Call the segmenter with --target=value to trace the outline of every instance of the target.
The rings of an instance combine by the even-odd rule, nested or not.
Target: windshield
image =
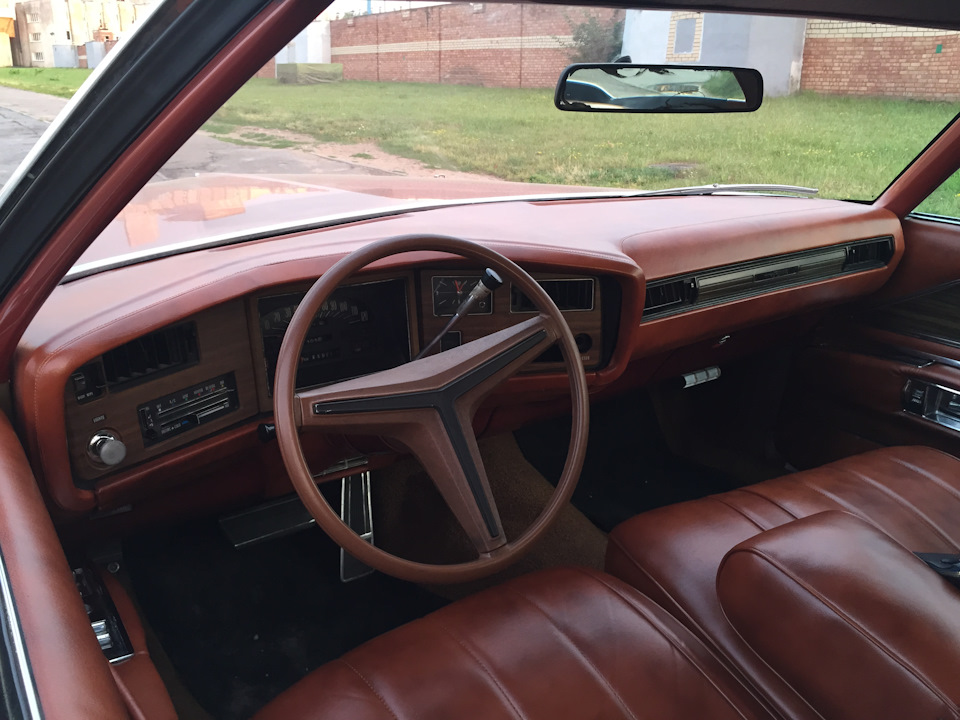
[[[338,0],[295,38],[208,121],[137,196],[80,260],[80,264],[169,244],[224,237],[290,223],[353,217],[410,205],[529,195],[662,189],[714,184],[788,185],[819,189],[819,197],[871,202],[954,117],[960,107],[956,82],[958,33],[824,20],[703,13],[480,3],[460,4]],[[573,62],[606,62],[624,56],[634,63],[751,67],[763,74],[765,97],[757,112],[725,114],[614,114],[562,112],[553,105],[554,86],[564,67]],[[72,45],[20,51],[20,60],[32,67],[0,69],[0,121],[10,123],[12,146],[26,152],[26,138],[38,135],[58,104],[78,88],[90,70],[54,65],[96,65],[129,23],[106,40],[75,38]],[[13,157],[0,167],[0,180],[12,173]]]

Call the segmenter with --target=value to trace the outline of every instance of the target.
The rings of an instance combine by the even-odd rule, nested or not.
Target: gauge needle
[[[413,360],[418,360],[426,355],[439,343],[440,339],[454,327],[462,317],[466,316],[476,304],[502,285],[503,281],[494,270],[487,268],[481,280],[477,283],[463,302],[459,306],[454,314],[444,327],[437,335]],[[462,294],[465,281],[454,281],[458,296]]]

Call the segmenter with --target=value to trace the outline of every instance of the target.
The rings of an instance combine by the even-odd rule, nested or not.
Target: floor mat
[[[589,442],[581,478],[572,500],[574,505],[598,527],[607,532],[621,522],[643,511],[732,489],[738,484],[720,472],[684,460],[670,451],[660,429],[652,404],[645,393],[635,393],[591,405]],[[570,418],[558,418],[521,429],[514,434],[525,457],[550,483],[556,483],[561,473],[570,432]]]
[[[476,552],[429,478],[416,461],[408,458],[379,473],[374,479],[373,507],[378,545],[402,557],[428,563],[449,563],[474,559]],[[553,567],[573,565],[602,569],[607,542],[606,535],[571,505],[566,505],[560,511],[553,524],[523,557],[503,571],[474,582],[430,587],[434,592],[450,599],[457,599],[523,574]],[[479,449],[507,540],[515,541],[540,514],[555,490],[523,456],[512,435],[503,435],[479,440]]]
[[[239,550],[229,545],[213,519],[127,540],[124,544],[124,560],[140,606],[190,692],[213,717],[227,719],[246,718],[313,669],[376,636],[445,605],[445,600],[417,586],[378,573],[345,585],[339,581],[339,550],[318,528]]]

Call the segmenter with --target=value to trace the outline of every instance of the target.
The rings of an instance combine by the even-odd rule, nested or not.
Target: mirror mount
[[[756,69],[686,65],[644,65],[616,62],[580,64],[568,66],[560,76],[555,93],[555,105],[559,110],[585,112],[677,113],[752,112],[760,107],[763,95],[763,79]]]

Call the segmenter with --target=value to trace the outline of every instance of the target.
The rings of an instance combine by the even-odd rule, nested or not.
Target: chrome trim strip
[[[13,646],[12,649],[16,666],[12,668],[21,696],[21,701],[26,704],[25,710],[30,720],[42,720],[43,716],[38,695],[27,652],[5,563],[2,552],[0,552],[0,601],[2,601],[2,610],[10,635]]]
[[[95,274],[139,263],[193,251],[214,248],[268,238],[277,235],[311,231],[353,222],[359,222],[399,215],[409,212],[476,205],[512,202],[537,202],[608,199],[622,199],[679,195],[689,192],[690,188],[676,188],[671,190],[647,191],[633,191],[613,190],[608,192],[556,193],[490,197],[440,201],[435,200],[401,203],[362,213],[350,212],[325,216],[305,221],[272,224],[253,229],[243,233],[227,233],[207,238],[191,240],[168,245],[161,248],[138,251],[74,266],[60,282],[63,284]],[[736,195],[742,192],[724,191],[721,187],[710,194]]]

